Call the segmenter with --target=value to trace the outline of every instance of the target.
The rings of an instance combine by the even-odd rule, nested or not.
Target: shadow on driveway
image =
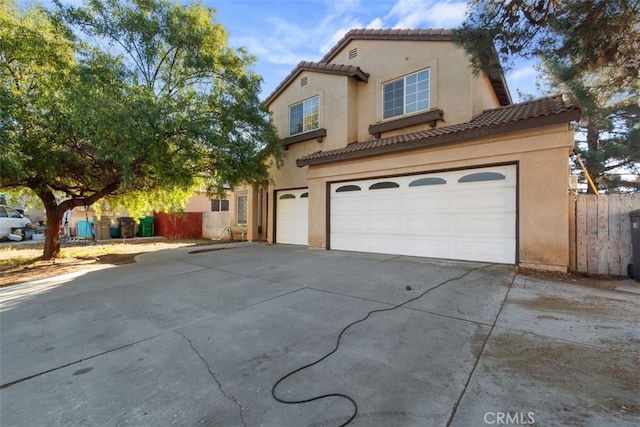
[[[316,361],[340,347],[321,362],[283,379],[274,392],[281,400],[303,400],[326,394],[344,394],[358,405],[352,426],[457,426],[511,424],[609,426],[634,426],[640,413],[638,375],[640,331],[637,295],[540,281],[518,276],[514,267],[387,255],[311,250],[300,247],[245,243],[210,252],[188,248],[142,255],[136,263],[86,273],[82,275],[0,289],[0,425],[93,425],[144,426],[173,425],[222,426],[335,426],[347,423],[354,413],[354,404],[340,396],[297,405],[278,403],[271,395],[273,386],[288,373]]]

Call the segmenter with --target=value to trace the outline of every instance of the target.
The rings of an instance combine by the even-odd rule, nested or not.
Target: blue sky
[[[258,59],[255,69],[264,79],[261,95],[262,99],[266,98],[300,61],[318,61],[341,39],[348,30],[356,28],[402,28],[407,29],[430,28],[454,28],[461,24],[465,17],[467,2],[458,0],[194,0],[203,2],[206,6],[216,9],[216,20],[227,29],[231,47],[244,47]],[[507,82],[514,102],[520,102],[518,92],[538,96],[535,86],[536,72],[532,61],[516,63],[513,69],[506,73]],[[61,0],[65,4],[81,5],[83,0]],[[39,0],[49,5],[52,0]],[[185,3],[193,0],[179,0]]]
[[[451,0],[205,0],[204,4],[217,10],[216,19],[227,29],[231,46],[236,47],[242,46],[259,59],[254,69],[264,78],[261,98],[266,98],[300,61],[318,61],[348,30],[356,28],[454,28],[464,21],[467,2]],[[506,76],[514,103],[519,101],[518,90],[526,94],[538,95],[535,88],[536,73],[533,62],[519,62]]]

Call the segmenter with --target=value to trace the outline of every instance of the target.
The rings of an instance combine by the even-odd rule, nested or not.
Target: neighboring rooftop
[[[350,144],[346,147],[329,151],[312,153],[297,160],[297,166],[302,166],[334,162],[377,155],[448,143],[460,142],[474,138],[487,136],[548,125],[574,121],[580,118],[582,107],[571,94],[560,94],[547,97],[487,110],[467,122],[401,135]]]

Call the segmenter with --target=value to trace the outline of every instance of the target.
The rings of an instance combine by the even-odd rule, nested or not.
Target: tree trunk
[[[47,228],[45,236],[45,244],[42,259],[47,260],[55,259],[59,255],[60,249],[60,239],[62,228],[62,222],[65,212],[79,206],[83,206],[87,207],[104,197],[116,191],[119,186],[119,181],[114,181],[95,193],[88,197],[70,198],[58,204],[52,190],[42,183],[36,182],[30,187],[41,199],[46,210],[47,220]]]
[[[49,260],[54,259],[59,255],[60,249],[60,243],[59,239],[61,234],[62,226],[62,221],[65,211],[74,207],[67,201],[59,205],[52,191],[47,188],[38,188],[38,190],[33,189],[42,201],[46,211],[47,221],[47,227],[45,235],[45,242],[42,260]]]
[[[51,207],[46,207],[47,227],[45,237],[44,251],[42,257],[43,260],[50,260],[58,257],[60,250],[60,243],[59,239],[61,235],[62,227],[62,222],[65,210],[63,209],[58,209],[58,205]]]

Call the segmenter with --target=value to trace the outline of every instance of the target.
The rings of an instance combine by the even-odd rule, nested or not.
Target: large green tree
[[[166,0],[89,0],[80,8],[59,4],[53,13],[35,5],[24,9],[12,1],[2,0],[0,15],[0,188],[29,188],[41,199],[46,209],[48,225],[43,259],[57,256],[64,212],[76,206],[88,206],[105,199],[116,205],[132,206],[137,210],[172,206],[183,202],[195,185],[207,185],[212,191],[226,185],[263,182],[268,179],[268,158],[280,159],[281,151],[276,132],[258,97],[261,80],[251,69],[255,59],[242,49],[228,48],[226,30],[214,20],[214,11],[197,4],[182,5]]]
[[[544,66],[546,89],[552,92],[572,92],[583,107],[583,114],[576,128],[576,151],[580,156],[596,186],[600,190],[608,192],[636,190],[640,189],[640,184],[636,179],[640,171],[640,104],[637,96],[620,95],[613,91],[603,91],[591,85],[589,78],[576,77],[575,72],[562,61],[546,60]],[[582,170],[578,168],[585,183],[586,179]],[[593,191],[588,186],[588,192]]]
[[[497,0],[472,0],[469,5],[467,20],[454,33],[454,37],[467,51],[476,69],[490,75],[498,70],[500,61],[509,69],[517,59],[537,57],[542,61],[551,89],[570,90],[584,106],[583,116],[578,129],[585,139],[577,145],[590,173],[601,189],[611,191],[623,187],[633,186],[633,180],[626,182],[615,172],[621,170],[636,173],[640,155],[638,106],[640,99],[640,0],[512,0],[508,2]]]

